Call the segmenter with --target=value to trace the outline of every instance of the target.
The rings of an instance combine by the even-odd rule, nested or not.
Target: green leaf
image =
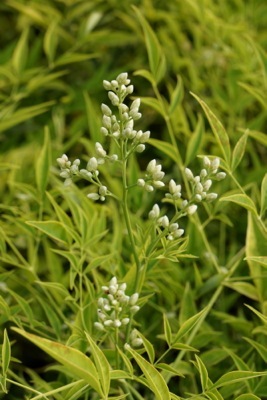
[[[175,112],[177,111],[177,109],[181,103],[184,95],[184,91],[183,82],[181,78],[182,77],[177,76],[177,83],[175,88],[171,95],[171,98],[168,112],[170,116]]]
[[[56,221],[27,221],[27,224],[36,228],[47,235],[53,239],[57,240],[62,243],[66,244],[69,243],[69,237],[66,230],[64,225],[60,222]]]
[[[45,132],[44,143],[41,152],[38,157],[37,159],[36,166],[36,181],[37,187],[41,194],[43,196],[45,192],[50,172],[51,160],[51,152],[50,135],[48,127],[45,128]]]
[[[253,258],[256,257],[262,257],[266,256],[267,232],[260,219],[253,214],[252,213],[248,213],[247,233],[246,238],[246,256],[249,267],[251,276],[254,280],[254,284],[257,289],[259,298],[262,300],[267,300],[267,278],[263,277],[259,279],[263,272],[263,268],[260,262],[255,261]]]
[[[226,196],[220,198],[219,201],[224,201],[233,202],[250,211],[255,215],[257,215],[257,210],[255,205],[251,198],[245,194],[235,194]]]
[[[143,69],[141,69],[134,72],[135,77],[136,76],[141,76],[150,82],[152,86],[155,86],[156,84],[154,79],[150,71]]]
[[[258,132],[260,131],[249,130],[248,133],[249,136],[256,140],[260,143],[266,146],[267,146],[267,137],[266,133]]]
[[[12,127],[17,125],[22,122],[30,119],[49,110],[50,106],[54,105],[54,101],[51,101],[43,103],[37,105],[28,107],[22,108],[17,111],[13,112],[12,115],[2,119],[0,122],[0,132],[4,131]]]
[[[163,363],[157,363],[156,366],[156,368],[161,369],[161,370],[173,373],[174,375],[184,377],[184,375],[180,373],[177,369],[173,368],[171,365]]]
[[[11,347],[10,343],[6,329],[4,329],[4,335],[2,349],[2,372],[5,376],[8,370],[11,356]]]
[[[93,356],[95,364],[96,367],[99,375],[99,379],[103,390],[104,395],[107,397],[109,392],[110,384],[110,366],[104,354],[101,349],[97,346],[93,340],[86,331],[85,334],[90,346],[90,350]]]
[[[206,391],[207,390],[209,385],[209,381],[208,372],[204,364],[200,358],[196,355],[195,356],[197,363],[200,376],[201,386],[202,387],[202,391]]]
[[[97,391],[100,396],[104,396],[103,392],[101,388],[99,380],[99,376],[95,366],[89,357],[88,357],[78,350],[75,349],[57,342],[52,341],[29,333],[21,329],[13,327],[12,329],[16,332],[32,342],[38,347],[57,361],[65,366],[66,369],[73,375],[85,380],[89,385]]]
[[[232,172],[234,171],[241,161],[245,152],[245,151],[247,140],[248,135],[247,130],[241,137],[236,144],[234,150],[233,149],[231,168]]]
[[[163,314],[163,318],[164,330],[165,338],[168,345],[170,348],[171,344],[172,334],[170,325],[167,317],[166,314]]]
[[[27,28],[23,30],[19,40],[13,54],[12,59],[12,64],[16,72],[19,74],[22,72],[25,66],[28,56],[28,43],[29,29]]]
[[[138,331],[138,336],[143,340],[143,344],[146,351],[148,355],[150,363],[153,364],[154,362],[155,357],[155,353],[153,345],[146,339],[146,337],[139,332]]]
[[[233,282],[225,281],[223,284],[228,287],[249,298],[256,301],[259,301],[259,298],[257,290],[254,285],[250,284],[246,282]]]
[[[264,361],[266,364],[267,362],[267,351],[266,346],[263,345],[251,339],[244,337],[244,339],[252,345],[257,351]]]
[[[140,98],[142,103],[147,105],[152,108],[158,113],[165,117],[165,114],[159,101],[158,100],[158,99],[151,97],[142,97]]]
[[[164,54],[162,50],[156,35],[149,24],[146,20],[141,12],[137,7],[133,6],[135,12],[142,27],[145,37],[146,46],[148,55],[150,69],[155,80],[157,83],[161,79],[162,75],[164,75],[163,71],[159,71],[162,67],[162,61]]]
[[[203,135],[204,128],[203,125],[203,120],[200,116],[195,130],[191,137],[190,136],[186,150],[185,165],[189,165],[191,161],[193,161],[198,153],[201,143]]]
[[[169,400],[171,399],[169,390],[165,381],[162,376],[152,364],[151,364],[129,346],[128,346],[127,350],[129,351],[137,363],[144,374],[146,378],[149,385],[151,391],[155,394],[155,398],[158,400]]]
[[[253,394],[243,394],[239,396],[234,400],[261,400],[260,398]]]
[[[55,19],[51,21],[50,25],[49,25],[44,37],[44,51],[47,57],[50,64],[52,64],[53,63],[58,42],[58,37],[57,33],[58,27],[58,21],[59,20]]]
[[[252,311],[266,324],[267,324],[267,317],[257,310],[251,306],[246,304],[247,307]]]
[[[197,324],[204,318],[205,314],[208,309],[208,307],[205,307],[205,308],[195,315],[190,318],[182,324],[175,337],[174,342],[178,342],[181,338],[192,330],[196,324]]]
[[[193,97],[197,100],[203,109],[208,119],[216,139],[220,147],[228,168],[230,165],[231,152],[229,138],[226,131],[221,123],[205,102],[196,95],[193,93],[191,93]]]
[[[246,260],[250,262],[256,262],[256,263],[261,265],[265,267],[267,267],[267,256],[254,256],[249,257],[245,257],[244,261],[245,260]]]
[[[197,350],[197,349],[193,347],[180,342],[176,342],[171,345],[171,348],[179,350],[192,351],[197,352],[200,350]]]
[[[245,371],[233,371],[225,374],[214,383],[211,388],[217,388],[221,387],[240,382],[243,382],[249,379],[253,379],[258,377],[267,376],[267,372],[263,372]]]
[[[267,175],[266,173],[262,181],[261,188],[261,209],[260,213],[261,217],[263,217],[265,212],[267,209]]]
[[[149,144],[150,144],[155,147],[159,150],[161,151],[176,163],[179,158],[176,149],[169,143],[161,140],[155,139],[149,139]]]
[[[21,296],[17,293],[8,288],[8,291],[14,298],[19,305],[22,312],[24,313],[28,320],[31,326],[33,326],[35,320],[33,312],[27,301]]]

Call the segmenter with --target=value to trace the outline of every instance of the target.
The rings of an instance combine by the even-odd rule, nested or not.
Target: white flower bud
[[[99,189],[99,193],[101,196],[105,196],[107,193],[107,187],[105,186],[100,186]]]
[[[145,186],[145,180],[143,179],[138,179],[137,184],[138,186],[143,187]]]
[[[217,170],[220,164],[220,159],[216,157],[217,158],[214,158],[211,162],[211,167],[213,171]]]
[[[130,81],[128,78],[128,73],[124,72],[120,74],[119,74],[116,79],[117,82],[122,85],[122,84],[127,85],[131,82]]]
[[[62,170],[64,171],[60,172],[59,176],[60,174],[60,178],[61,177],[66,179],[70,177],[70,171],[68,170]]]
[[[91,157],[93,158],[90,158],[87,164],[87,170],[91,171],[95,171],[97,169],[98,165],[97,159],[95,157]]]
[[[191,215],[195,213],[197,209],[197,205],[192,205],[188,207],[187,212],[188,215]]]
[[[185,168],[185,174],[186,178],[190,181],[194,179],[193,173],[192,172],[189,168]]]
[[[114,162],[118,160],[118,155],[116,154],[112,154],[114,155],[110,156],[110,159],[113,163]]]
[[[200,194],[196,194],[194,198],[197,202],[201,202],[202,200],[202,195]]]
[[[202,169],[200,173],[200,178],[202,179],[206,177],[207,175],[208,174],[206,169]]]
[[[118,319],[114,320],[114,324],[113,322],[114,327],[120,327],[122,324],[123,323],[119,320]]]
[[[110,82],[106,80],[103,81],[103,86],[105,90],[110,90],[112,87]]]
[[[92,177],[92,173],[84,169],[82,169],[81,168],[80,173],[84,178],[91,179]]]
[[[214,193],[209,193],[208,195],[207,193],[206,200],[206,201],[210,202],[214,200],[218,197],[218,194]]]
[[[176,238],[180,238],[184,233],[184,229],[177,229],[174,233],[173,231],[173,236]]]
[[[129,301],[130,305],[134,306],[137,302],[139,298],[139,294],[137,293],[135,293],[130,297]]]
[[[148,192],[153,192],[154,191],[154,187],[152,185],[146,184],[145,186],[145,190]]]
[[[133,85],[129,85],[126,89],[126,93],[128,94],[132,94],[134,90],[134,86]]]
[[[92,200],[99,200],[100,198],[99,194],[95,193],[91,193],[87,195],[88,198]]]
[[[94,322],[94,324],[95,328],[101,331],[104,331],[105,329],[103,324],[99,322]]]
[[[130,309],[133,314],[139,311],[140,307],[136,305],[135,305],[130,308]]]
[[[131,343],[133,347],[138,347],[142,345],[143,344],[143,340],[140,338],[136,338],[134,339],[133,339]]]
[[[140,139],[139,139],[141,143],[144,143],[148,141],[150,136],[150,131],[148,131],[142,132],[141,130],[141,135]]]
[[[161,181],[153,181],[153,186],[156,188],[160,188],[165,186],[165,184]]]
[[[114,321],[110,320],[105,320],[104,322],[104,326],[105,326],[109,327],[114,326]]]
[[[143,152],[145,149],[145,145],[143,144],[139,144],[136,148],[135,150],[139,153]]]
[[[220,172],[216,174],[216,179],[220,181],[221,180],[225,179],[226,175],[226,173],[222,172]]]
[[[205,168],[209,169],[211,165],[211,162],[209,158],[205,156],[204,156],[203,160],[203,164],[204,168]]]
[[[112,129],[111,128],[111,118],[108,116],[107,115],[103,115],[102,122],[104,127],[108,130]]]
[[[203,187],[204,191],[205,191],[207,192],[210,188],[212,184],[212,180],[208,179],[207,181],[203,183]]]
[[[66,166],[66,162],[68,162],[68,158],[66,154],[64,154],[59,158],[57,158],[57,162],[61,168],[65,168]]]
[[[109,135],[108,134],[108,130],[104,127],[101,127],[100,132],[102,134],[105,136]]]
[[[120,290],[124,292],[126,290],[127,286],[127,284],[126,283],[122,283],[121,285],[120,283],[119,290]]]
[[[149,218],[151,219],[155,219],[159,217],[160,213],[160,209],[158,205],[159,204],[155,204],[152,208],[152,209],[149,213]]]
[[[176,231],[179,227],[178,223],[172,223],[169,228],[170,232],[172,232]]]
[[[188,201],[187,200],[183,200],[181,204],[181,208],[183,209],[188,205]]]
[[[108,96],[111,102],[114,106],[118,106],[119,102],[119,97],[113,92],[109,91],[108,94]]]
[[[107,105],[103,103],[101,106],[102,113],[107,116],[111,116],[112,115],[112,111],[111,110]]]
[[[129,324],[130,320],[129,318],[124,318],[121,320],[121,324],[124,325],[125,325]]]
[[[147,166],[146,170],[150,173],[153,174],[154,171],[156,166],[156,160],[154,159],[152,160],[151,160]]]
[[[169,218],[165,215],[161,217],[160,217],[157,222],[158,222],[159,225],[165,228],[167,228],[169,225]]]
[[[201,194],[203,190],[203,187],[201,183],[197,183],[196,186],[196,192],[199,194]]]

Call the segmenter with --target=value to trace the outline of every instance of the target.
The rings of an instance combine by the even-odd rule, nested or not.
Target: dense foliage
[[[168,2],[160,0],[2,0],[0,6],[0,323],[1,362],[0,398],[12,400],[23,399],[75,400],[96,399],[231,399],[246,400],[267,399],[266,347],[267,301],[267,236],[266,219],[267,201],[266,146],[267,33],[266,28],[267,5],[265,0],[173,0]],[[135,87],[128,91],[124,106],[123,84],[129,85],[128,78]]]

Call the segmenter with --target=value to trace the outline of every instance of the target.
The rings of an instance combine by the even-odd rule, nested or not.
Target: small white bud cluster
[[[149,213],[149,218],[155,221],[158,226],[163,228],[166,238],[171,241],[179,238],[184,234],[184,230],[180,228],[179,229],[179,224],[177,222],[173,223],[170,223],[168,216],[166,215],[160,217],[160,209],[157,203],[152,208],[152,209]]]
[[[73,176],[77,175],[79,174],[79,170],[80,160],[78,159],[74,160],[74,162],[69,161],[68,157],[65,153],[59,159],[58,157],[57,162],[61,169],[60,176],[65,179],[64,183],[65,185],[69,185],[72,181]]]
[[[138,131],[134,130],[134,122],[141,118],[141,114],[139,111],[141,101],[140,98],[135,98],[129,108],[124,102],[125,98],[134,91],[133,85],[130,85],[130,80],[127,73],[121,73],[116,79],[109,82],[105,80],[103,83],[104,88],[108,91],[108,96],[113,106],[117,107],[119,116],[116,116],[106,104],[101,104],[102,115],[103,113],[102,122],[101,133],[106,136],[110,136],[114,139],[122,138],[126,141],[131,140],[128,152],[136,151],[140,153],[145,150],[145,144],[148,140],[150,136],[150,132],[148,131],[144,132],[140,130]]]
[[[221,180],[225,178],[226,174],[223,172],[217,172],[220,164],[220,158],[215,158],[212,160],[205,156],[203,159],[203,168],[198,176],[194,176],[191,170],[188,168],[185,169],[185,174],[193,189],[193,195],[192,200],[196,202],[206,201],[210,202],[214,200],[218,197],[218,194],[213,192],[208,193],[212,185],[212,180]],[[188,213],[189,208],[193,206],[191,204],[187,210]]]
[[[155,159],[152,159],[147,166],[146,170],[147,172],[145,176],[145,179],[138,179],[137,183],[138,185],[139,186],[144,187],[148,192],[152,192],[155,189],[160,188],[165,186],[164,182],[162,182],[162,180],[165,174],[162,170],[162,165],[158,164],[157,164]]]
[[[131,318],[140,308],[137,304],[139,298],[139,294],[135,293],[131,296],[126,295],[125,292],[127,287],[126,283],[119,284],[116,277],[113,277],[110,281],[109,286],[103,286],[102,289],[107,297],[100,297],[98,300],[98,321],[93,324],[98,330],[103,331],[113,330],[117,328],[121,329],[129,324]]]

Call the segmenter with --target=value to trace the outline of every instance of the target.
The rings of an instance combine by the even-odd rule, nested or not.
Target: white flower
[[[96,171],[98,166],[98,163],[96,158],[95,157],[91,157],[93,158],[90,158],[87,164],[87,170],[90,171]]]
[[[208,195],[207,193],[206,200],[206,201],[210,202],[214,200],[218,197],[218,194],[214,193],[209,193]]]
[[[197,205],[192,205],[188,207],[187,210],[186,209],[188,215],[191,215],[195,213],[197,209]]]
[[[110,91],[108,92],[108,96],[111,102],[114,106],[118,106],[119,102],[119,98],[114,92]]]
[[[100,199],[100,197],[98,193],[91,193],[87,195],[88,198],[92,200],[96,200],[95,201]]]
[[[216,179],[218,180],[222,180],[226,177],[226,173],[222,172],[220,172],[216,174]]]
[[[169,225],[169,218],[165,215],[161,217],[160,217],[157,222],[158,222],[159,225],[165,228],[167,228]]]
[[[101,108],[103,114],[110,117],[112,115],[112,111],[111,110],[106,104],[102,103]]]
[[[159,204],[155,204],[152,208],[152,209],[149,213],[149,218],[152,219],[157,219],[159,217],[160,213],[160,209],[158,205]]]
[[[192,172],[189,168],[185,168],[185,174],[186,178],[190,181],[194,179],[194,176]]]

